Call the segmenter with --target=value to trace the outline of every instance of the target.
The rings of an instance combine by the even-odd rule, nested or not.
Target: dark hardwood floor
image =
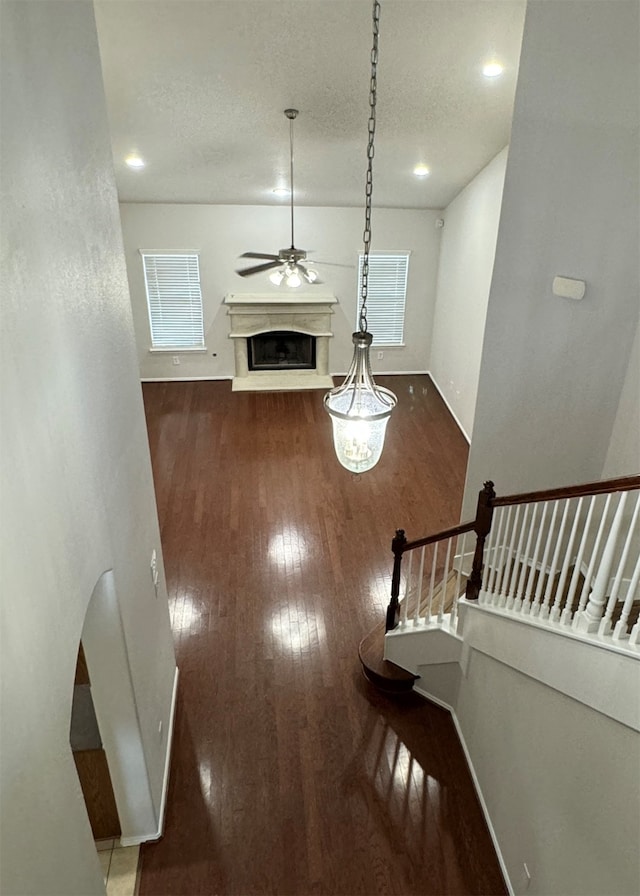
[[[381,617],[388,601],[392,560],[390,545],[396,526],[413,538],[458,523],[468,448],[427,376],[377,378],[398,393],[399,403],[389,425],[387,447],[377,468],[361,476],[351,475],[334,460],[330,421],[323,409],[321,392],[232,394],[230,382],[146,384],[144,392],[177,657],[181,675],[165,834],[159,842],[142,847],[141,895],[272,894],[276,896],[388,894],[503,894],[506,890],[450,715],[413,694],[394,700],[380,694],[362,677],[357,643]]]

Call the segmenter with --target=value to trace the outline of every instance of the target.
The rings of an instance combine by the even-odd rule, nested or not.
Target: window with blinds
[[[403,345],[405,307],[409,256],[409,252],[377,252],[369,254],[369,264],[367,306],[367,329],[373,336],[373,345],[390,346]],[[362,272],[364,257],[362,252],[359,257],[358,280],[358,294],[356,328],[358,328],[361,303]]]
[[[197,254],[150,254],[141,252],[145,281],[152,342],[152,348],[163,349],[187,349],[204,348],[203,314],[199,270],[199,259]]]

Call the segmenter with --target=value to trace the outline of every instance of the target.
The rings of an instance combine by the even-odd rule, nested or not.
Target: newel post
[[[491,529],[493,510],[493,501],[496,497],[493,481],[484,482],[484,487],[479,493],[475,523],[474,528],[477,538],[471,573],[467,582],[465,595],[467,600],[477,600],[482,586],[482,577],[485,540]]]
[[[390,631],[396,628],[399,621],[399,600],[401,568],[403,549],[407,541],[404,529],[397,529],[392,542],[392,549],[394,556],[394,561],[391,590],[391,599],[387,609],[385,631]]]

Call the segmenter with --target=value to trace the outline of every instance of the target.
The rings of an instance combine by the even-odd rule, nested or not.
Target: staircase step
[[[385,622],[381,621],[359,644],[359,656],[365,676],[380,690],[390,693],[406,693],[411,691],[414,683],[419,677],[401,668],[394,663],[384,659]]]
[[[399,693],[411,691],[414,683],[419,677],[403,669],[392,662],[384,659],[385,620],[383,620],[359,643],[359,655],[365,676],[381,690],[392,693]],[[447,577],[443,613],[450,613],[457,588],[457,573],[452,570]],[[442,590],[442,581],[433,590],[432,607],[439,607]],[[424,616],[428,609],[428,598],[425,589],[420,606],[420,615]],[[410,595],[410,608],[415,599]],[[461,591],[464,587],[466,578],[462,580]],[[401,610],[404,601],[400,603]]]

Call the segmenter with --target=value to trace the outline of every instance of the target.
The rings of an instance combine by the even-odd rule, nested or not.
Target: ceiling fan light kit
[[[369,100],[370,110],[368,125],[367,166],[365,201],[364,251],[361,284],[361,306],[358,331],[353,334],[354,352],[350,368],[343,384],[324,395],[324,407],[332,418],[334,446],[339,462],[351,472],[362,473],[372,468],[379,460],[383,449],[387,423],[397,400],[393,392],[376,384],[371,371],[370,352],[373,336],[368,332],[366,312],[371,234],[371,211],[373,180],[372,165],[374,154],[376,111],[378,45],[380,0],[373,0],[373,45],[371,55],[371,74]]]

